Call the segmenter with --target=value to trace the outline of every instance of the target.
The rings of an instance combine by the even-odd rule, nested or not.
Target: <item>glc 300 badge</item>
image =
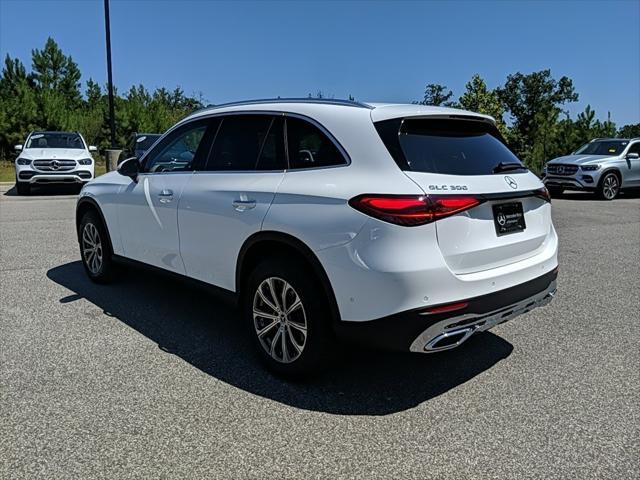
[[[518,186],[516,181],[511,177],[509,176],[505,176],[504,179],[507,184],[513,189],[517,189]]]

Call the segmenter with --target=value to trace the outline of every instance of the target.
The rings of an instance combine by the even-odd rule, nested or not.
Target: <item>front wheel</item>
[[[85,270],[90,279],[97,283],[108,283],[113,277],[115,267],[112,257],[112,253],[107,231],[99,215],[94,211],[87,211],[81,219],[79,230],[80,238],[80,246],[82,262]]]
[[[600,182],[597,193],[600,198],[607,200],[613,200],[619,194],[620,188],[620,183],[618,177],[615,173],[607,173]]]
[[[295,263],[283,258],[276,260],[266,260],[259,264],[249,276],[243,298],[243,313],[256,349],[259,355],[268,368],[277,373],[288,376],[299,376],[315,372],[327,365],[332,341],[330,325],[331,318],[327,300],[320,286],[307,271]]]

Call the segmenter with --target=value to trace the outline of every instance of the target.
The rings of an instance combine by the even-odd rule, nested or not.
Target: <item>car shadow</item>
[[[207,291],[154,272],[127,270],[114,284],[97,286],[88,280],[80,262],[76,261],[53,268],[47,272],[48,278],[75,293],[60,299],[63,305],[84,298],[102,309],[104,313],[119,320],[156,343],[161,350],[178,357],[211,376],[251,393],[302,409],[345,415],[384,415],[407,410],[462,384],[509,356],[513,349],[510,343],[491,333],[484,333],[472,338],[460,348],[434,355],[374,351],[352,346],[336,346],[336,362],[327,372],[304,381],[289,382],[272,375],[260,365],[236,309],[219,300]]]
[[[58,196],[77,195],[79,192],[79,186],[76,184],[54,184],[50,185],[40,185],[32,186],[31,192],[28,196]],[[3,193],[4,196],[18,196],[15,185]]]

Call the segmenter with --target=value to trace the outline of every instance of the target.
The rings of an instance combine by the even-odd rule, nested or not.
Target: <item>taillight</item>
[[[550,203],[551,201],[551,197],[550,193],[546,187],[541,188],[534,191],[534,196],[535,196],[544,200]]]
[[[382,195],[365,194],[350,199],[349,204],[355,209],[373,217],[393,224],[405,226],[414,226],[423,225],[455,214],[479,205],[483,200],[472,196],[462,195],[443,196],[435,195],[430,196]]]

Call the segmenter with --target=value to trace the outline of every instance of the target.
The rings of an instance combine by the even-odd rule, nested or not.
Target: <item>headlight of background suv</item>
[[[20,165],[29,165],[31,164],[31,160],[30,159],[18,158],[17,160],[17,164]]]
[[[600,167],[600,165],[585,165],[580,168],[584,171],[594,171],[599,169]]]
[[[78,160],[78,163],[81,165],[91,165],[92,163],[92,159],[90,158],[84,158],[86,159],[82,159]]]

